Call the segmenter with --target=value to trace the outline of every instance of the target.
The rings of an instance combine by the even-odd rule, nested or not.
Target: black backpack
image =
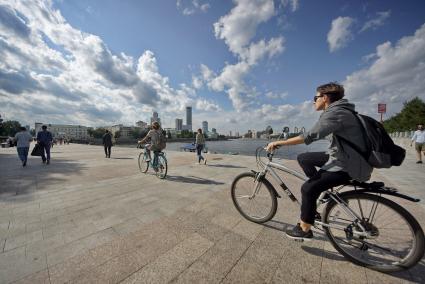
[[[400,166],[405,158],[406,153],[405,149],[395,144],[381,123],[368,116],[359,114],[351,109],[345,108],[346,109],[353,113],[360,124],[367,149],[365,152],[360,150],[359,147],[350,141],[340,136],[336,136],[343,141],[364,157],[367,162],[374,168],[389,168],[393,166]]]

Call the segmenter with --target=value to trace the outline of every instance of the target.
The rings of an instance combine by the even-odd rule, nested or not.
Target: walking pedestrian
[[[105,154],[105,158],[110,158],[111,154],[112,140],[112,134],[108,131],[110,130],[105,130],[105,133],[102,138],[104,147]]]
[[[202,150],[204,149],[205,145],[205,138],[202,132],[202,129],[198,129],[197,131],[196,140],[195,145],[196,143],[196,147],[198,159],[198,164],[200,164],[202,160],[206,166],[207,160],[207,159],[202,156]]]
[[[419,123],[417,126],[417,130],[412,137],[410,146],[412,146],[413,142],[415,142],[415,149],[417,153],[417,159],[418,159],[416,163],[421,164],[422,162],[422,152],[425,152],[425,132],[423,123]]]
[[[15,135],[14,139],[16,143],[17,151],[19,157],[22,163],[22,166],[25,167],[27,163],[27,159],[29,150],[30,144],[32,140],[32,136],[30,135],[25,127],[20,127],[20,131]]]
[[[42,160],[43,164],[45,163],[50,164],[50,157],[51,159],[50,151],[53,140],[53,138],[51,132],[47,131],[47,126],[43,124],[42,129],[42,130],[37,133],[37,142],[42,148],[43,149],[42,154]]]

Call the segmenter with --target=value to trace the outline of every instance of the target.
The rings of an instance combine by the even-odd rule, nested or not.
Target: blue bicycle
[[[166,156],[164,152],[160,151],[150,151],[154,153],[152,159],[149,155],[147,150],[145,146],[144,145],[140,148],[144,149],[139,155],[138,159],[138,163],[139,169],[142,173],[146,173],[148,170],[150,165],[153,169],[154,169],[155,173],[158,178],[163,179],[166,177],[168,169]]]

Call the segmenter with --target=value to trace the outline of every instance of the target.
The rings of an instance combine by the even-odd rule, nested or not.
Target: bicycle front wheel
[[[277,208],[277,198],[273,187],[267,179],[262,179],[256,183],[256,177],[254,173],[248,172],[250,173],[243,173],[236,177],[233,182],[231,188],[231,198],[236,208],[242,216],[251,221],[257,223],[263,223],[269,221],[275,216]],[[258,189],[255,195],[256,188]]]
[[[392,201],[383,197],[371,194],[348,192],[339,195],[347,204],[351,210],[361,217],[361,220],[352,216],[343,207],[332,200],[327,205],[324,210],[323,219],[330,226],[323,228],[333,246],[345,257],[354,263],[382,272],[393,272],[407,269],[415,265],[424,256],[424,233],[415,218],[407,211],[399,205]]]
[[[138,164],[140,172],[145,173],[148,171],[149,166],[149,162],[146,161],[147,157],[147,156],[144,151],[139,154],[138,160]]]
[[[164,155],[158,155],[158,160],[157,165],[156,174],[158,178],[163,179],[166,177],[168,169],[167,161]]]

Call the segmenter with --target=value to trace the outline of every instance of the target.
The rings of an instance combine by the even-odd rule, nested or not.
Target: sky
[[[210,127],[224,134],[232,131],[263,130],[269,125],[277,132],[285,126],[309,129],[321,114],[314,110],[312,100],[317,86],[333,81],[344,84],[347,99],[356,105],[356,111],[379,119],[377,103],[387,103],[386,119],[401,111],[403,103],[417,97],[425,101],[425,0],[354,1],[328,0],[319,1],[293,0],[114,0],[0,0],[0,113],[5,120],[19,120],[21,124],[34,126],[34,122],[82,125],[96,127],[119,124],[134,125],[137,120],[149,121],[153,111],[158,111],[163,127],[175,127],[175,118],[182,118],[186,124],[185,106],[193,106],[193,129],[201,127],[202,121],[208,121]]]

